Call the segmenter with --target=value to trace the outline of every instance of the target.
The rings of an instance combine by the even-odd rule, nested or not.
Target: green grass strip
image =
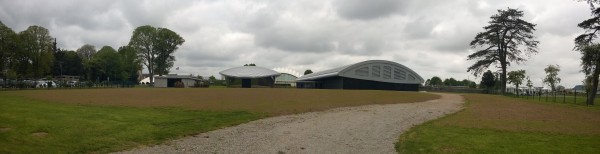
[[[122,150],[142,145],[157,144],[165,141],[229,126],[235,125],[264,117],[264,114],[253,113],[240,111],[219,112],[197,111],[172,108],[146,108],[116,107],[81,105],[72,105],[39,101],[16,96],[0,94],[0,153],[104,153]]]

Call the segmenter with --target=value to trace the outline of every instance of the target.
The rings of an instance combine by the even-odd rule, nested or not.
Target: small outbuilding
[[[418,91],[420,85],[424,82],[423,78],[414,71],[403,65],[395,62],[383,60],[369,60],[332,69],[305,75],[297,79],[297,88],[304,88],[329,89],[356,89],[379,90]]]
[[[261,87],[274,87],[275,78],[281,75],[279,72],[269,69],[263,67],[255,66],[241,66],[232,68],[219,72],[225,79],[228,87],[240,87],[244,88]]]
[[[166,87],[180,87],[182,88],[193,87],[200,82],[201,82],[201,80],[195,77],[188,75],[183,75],[169,74],[171,75],[161,76],[155,76],[154,79],[154,87],[161,87],[165,88]]]

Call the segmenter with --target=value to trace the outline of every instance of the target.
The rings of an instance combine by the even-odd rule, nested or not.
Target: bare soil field
[[[147,107],[173,107],[198,110],[221,111],[228,111],[237,110],[255,112],[267,113],[271,115],[281,115],[323,110],[340,107],[379,104],[387,104],[421,102],[440,98],[440,96],[432,94],[415,92],[384,91],[370,90],[333,90],[299,89],[259,88],[250,89],[234,88],[212,89],[201,89],[185,88],[181,89],[173,88],[137,88],[125,89],[88,89],[66,90],[41,90],[19,91],[9,91],[4,93],[30,98],[70,104],[84,104],[118,106]]]

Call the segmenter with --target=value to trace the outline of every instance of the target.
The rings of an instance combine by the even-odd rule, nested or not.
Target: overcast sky
[[[254,0],[206,0],[202,1],[140,0],[0,0],[0,20],[15,31],[22,31],[31,25],[39,25],[49,29],[52,36],[57,38],[59,48],[75,50],[85,44],[94,45],[98,49],[106,45],[116,48],[127,44],[134,29],[139,26],[149,25],[171,29],[183,37],[186,41],[175,54],[176,60],[172,73],[211,76],[225,69],[251,63],[268,68],[285,67],[301,72],[307,69],[319,71],[371,59],[391,60],[409,67],[426,79],[433,77],[479,80],[465,70],[475,61],[467,61],[466,56],[474,52],[468,45],[477,33],[482,31],[489,19],[498,9],[517,8],[525,12],[525,21],[537,24],[535,35],[539,42],[539,53],[531,56],[527,62],[509,67],[509,70],[525,69],[535,86],[541,86],[545,67],[550,64],[558,64],[561,68],[559,75],[562,79],[561,85],[572,87],[583,80],[584,74],[580,73],[580,54],[573,50],[573,39],[584,31],[575,25],[591,16],[588,4],[571,0],[383,0]]]

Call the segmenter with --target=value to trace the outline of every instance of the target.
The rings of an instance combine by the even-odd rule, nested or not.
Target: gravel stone
[[[382,105],[373,105],[338,108],[320,112],[315,112],[267,118],[250,122],[236,126],[212,131],[171,141],[165,144],[148,147],[142,147],[118,153],[252,153],[284,153],[288,154],[303,153],[396,153],[394,146],[401,134],[414,126],[445,115],[456,112],[462,109],[463,99],[460,95],[452,94],[434,93],[443,96],[439,99],[415,103],[406,103]]]

